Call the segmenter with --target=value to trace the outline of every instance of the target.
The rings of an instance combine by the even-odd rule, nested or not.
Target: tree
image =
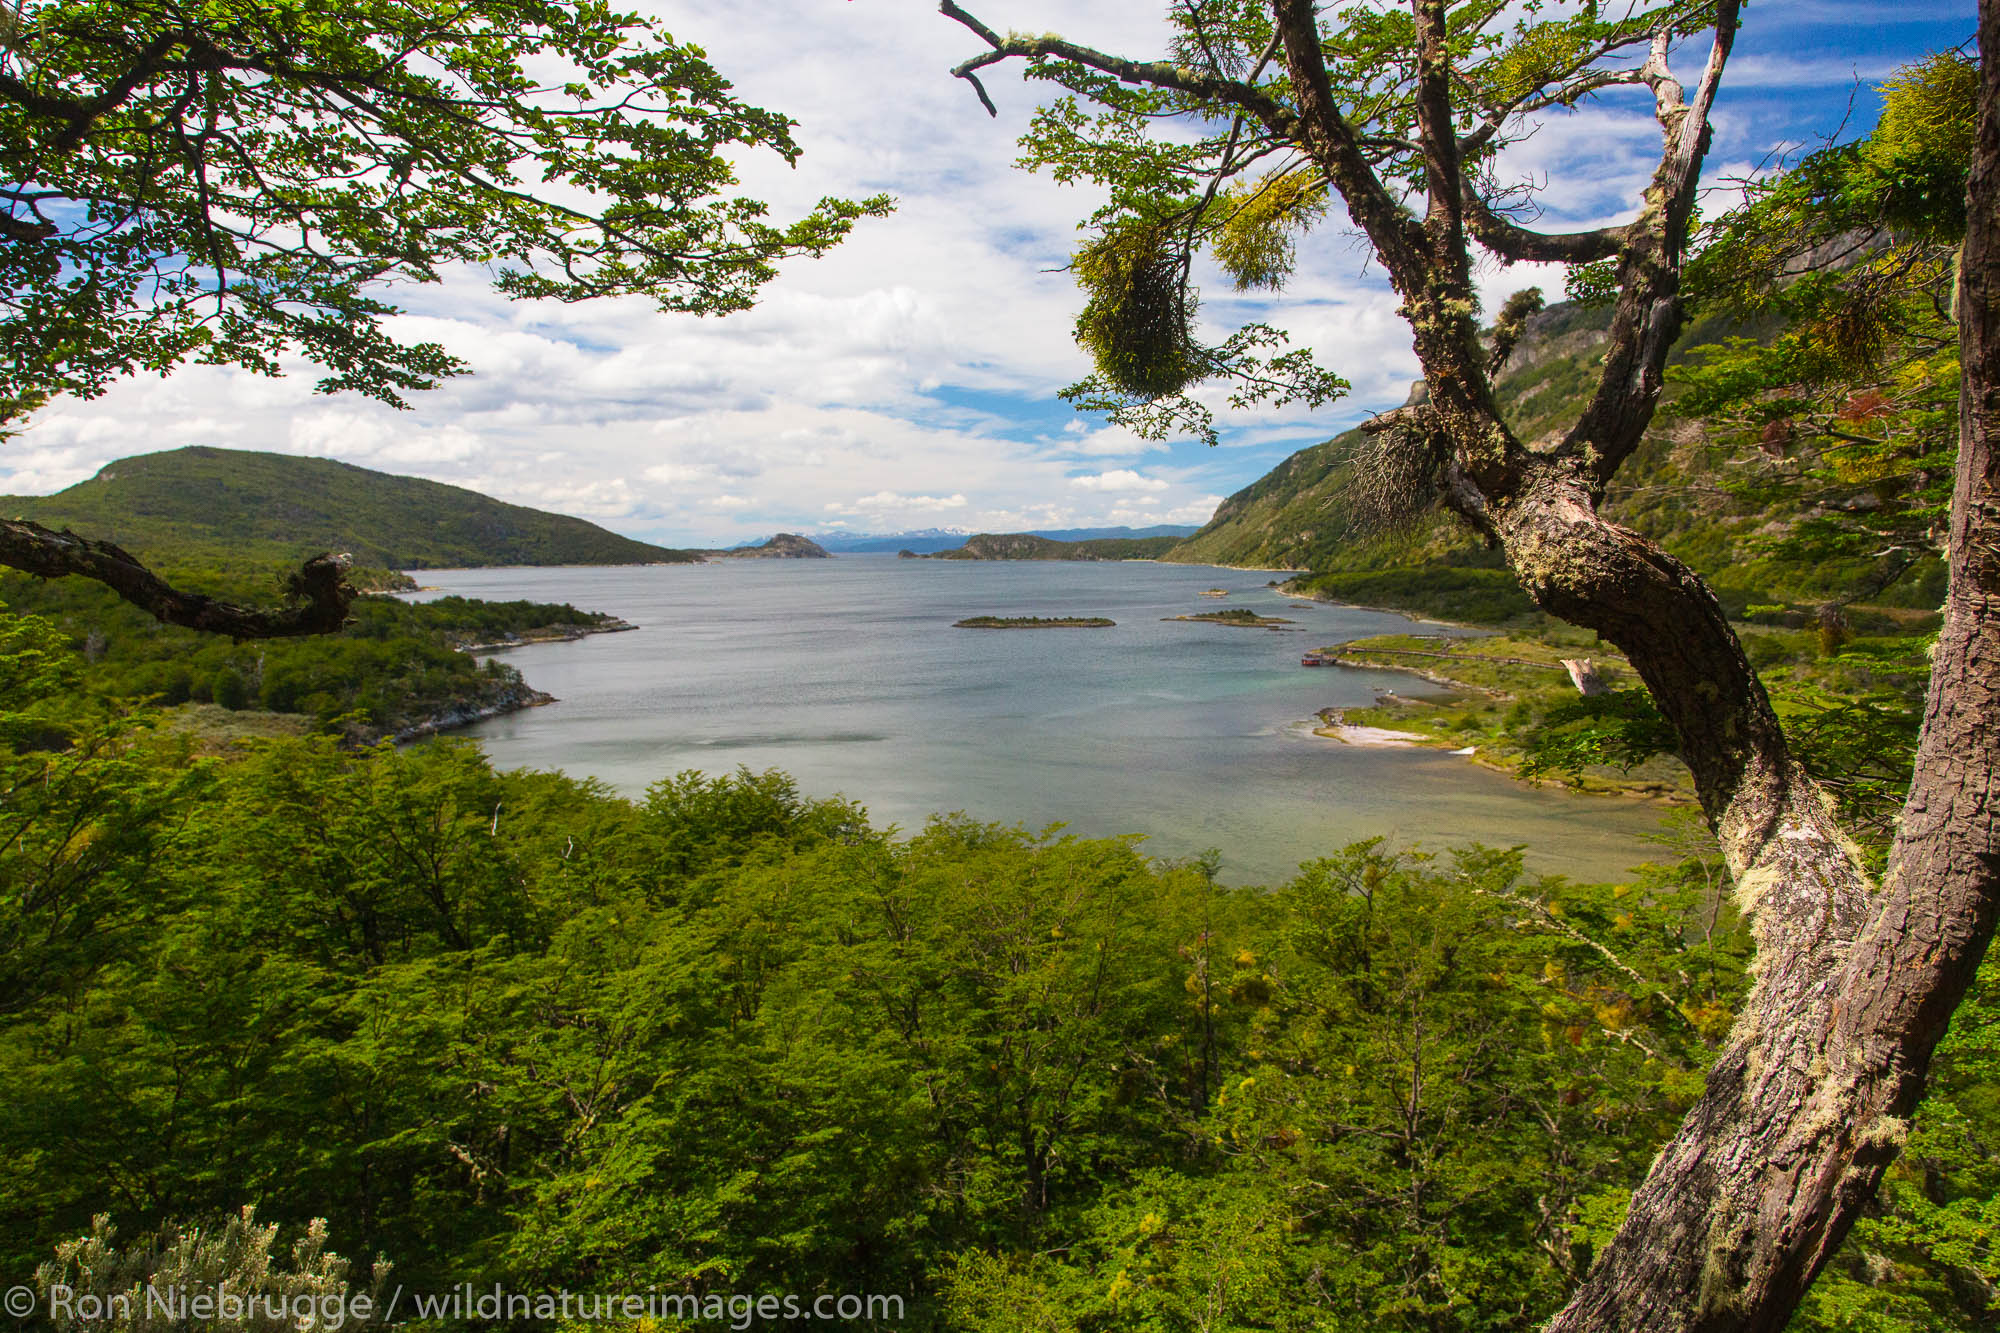
[[[718,314],[747,308],[783,256],[822,253],[888,200],[824,200],[801,220],[776,225],[758,201],[733,195],[732,152],[765,149],[793,162],[799,153],[786,117],[742,103],[696,45],[676,41],[642,17],[587,0],[473,0],[469,3],[281,0],[26,0],[0,16],[0,435],[54,395],[97,396],[122,376],[195,362],[279,375],[292,354],[324,366],[321,392],[354,391],[394,405],[465,367],[437,344],[398,341],[380,288],[438,281],[451,266],[487,266],[508,297],[567,301],[641,293],[669,311]],[[118,547],[22,522],[0,522],[0,562],[46,577],[77,574],[104,582],[167,622],[244,637],[323,633],[339,627],[353,594],[333,560],[313,560],[291,579],[291,610],[258,611],[175,590]]]
[[[1779,1329],[1873,1191],[1904,1137],[1932,1050],[1975,971],[2000,908],[2000,839],[1992,808],[2000,783],[2000,471],[1993,434],[2000,421],[2000,0],[1981,0],[1980,115],[1959,264],[1960,440],[1948,546],[1949,586],[1914,777],[1884,881],[1878,886],[1802,765],[1712,591],[1681,561],[1598,513],[1607,484],[1640,443],[1660,400],[1666,356],[1684,322],[1683,280],[1709,115],[1738,27],[1740,0],[1523,12],[1495,1],[1412,0],[1408,10],[1353,6],[1324,24],[1311,0],[1176,0],[1173,48],[1162,61],[1128,60],[1051,35],[1001,35],[949,0],[940,9],[987,45],[956,76],[1015,58],[1068,93],[1038,114],[1025,141],[1027,163],[1112,187],[1075,268],[1091,297],[1077,328],[1098,372],[1070,393],[1148,431],[1207,424],[1184,390],[1219,373],[1260,375],[1239,339],[1203,351],[1191,334],[1190,256],[1205,244],[1241,286],[1281,283],[1298,239],[1337,196],[1403,301],[1429,398],[1373,420],[1375,466],[1412,506],[1436,501],[1494,544],[1541,608],[1600,634],[1626,654],[1674,731],[1755,932],[1757,983],[1695,1104],[1553,1329]],[[1502,261],[1608,265],[1614,313],[1595,397],[1563,434],[1527,442],[1510,430],[1491,389],[1512,341],[1507,321],[1483,339],[1472,278],[1475,246]],[[1623,224],[1560,234],[1525,225],[1526,194],[1499,179],[1495,152],[1532,117],[1622,85],[1649,90],[1662,134],[1661,153],[1636,214]],[[1708,60],[1691,89],[1669,71],[1672,47],[1708,32]]]

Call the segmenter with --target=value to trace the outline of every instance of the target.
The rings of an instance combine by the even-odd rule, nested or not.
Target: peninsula
[[[898,553],[901,558],[947,560],[1024,560],[1097,561],[1158,558],[1182,539],[1170,536],[1138,538],[1107,538],[1071,541],[1056,540],[1027,533],[1003,534],[986,533],[972,536],[960,548],[927,553],[905,550]]]

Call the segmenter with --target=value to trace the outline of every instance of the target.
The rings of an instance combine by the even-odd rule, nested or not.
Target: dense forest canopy
[[[4,648],[7,911],[0,919],[0,1061],[13,1091],[0,1122],[0,1231],[11,1270],[107,1291],[182,1229],[254,1209],[281,1230],[273,1272],[315,1217],[358,1288],[379,1261],[413,1291],[501,1283],[508,1289],[902,1295],[903,1315],[875,1327],[1013,1329],[1222,1328],[1523,1329],[1564,1299],[1608,1238],[1656,1145],[1691,1102],[1744,1000],[1751,943],[1714,855],[1664,862],[1628,884],[1597,887],[1523,875],[1517,854],[1474,848],[1418,858],[1372,843],[1338,850],[1271,890],[1219,888],[1202,863],[1151,864],[1125,844],[1032,835],[953,817],[892,837],[851,804],[807,798],[779,774],[667,778],[637,803],[557,775],[495,772],[462,744],[355,753],[300,738],[204,760],[149,716],[86,707],[73,687],[88,665],[32,618],[14,618]],[[1979,1328],[1992,1292],[1994,982],[1963,1013],[1884,1200],[1817,1285],[1800,1330]],[[109,1247],[52,1246],[85,1236],[108,1213]]]

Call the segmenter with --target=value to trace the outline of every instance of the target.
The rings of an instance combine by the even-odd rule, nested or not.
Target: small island
[[[1167,617],[1162,620],[1197,622],[1243,627],[1263,627],[1287,625],[1295,623],[1285,618],[1264,616],[1247,608],[1236,607],[1230,609]]]
[[[1035,616],[1015,617],[977,616],[954,622],[954,628],[997,629],[1103,628],[1116,626],[1114,620],[1102,617],[1058,617],[1046,618]]]
[[[698,549],[692,553],[703,560],[736,559],[817,559],[832,558],[831,553],[812,540],[797,534],[780,532],[762,544],[747,545],[725,549]]]

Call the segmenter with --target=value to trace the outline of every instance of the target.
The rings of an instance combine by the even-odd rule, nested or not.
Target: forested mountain
[[[1359,427],[1296,453],[1222,504],[1208,526],[1161,557],[1165,560],[1299,571],[1301,586],[1339,599],[1406,607],[1465,619],[1502,620],[1533,609],[1502,561],[1456,521],[1437,516],[1412,524],[1372,523],[1353,490],[1355,455],[1370,438]],[[1701,420],[1676,419],[1669,412],[1625,469],[1607,499],[1607,513],[1675,550],[1704,574],[1739,614],[1748,606],[1822,594],[1854,570],[1824,569],[1819,579],[1772,567],[1764,552],[1775,532],[1808,518],[1808,509],[1788,496],[1772,508],[1769,496],[1738,497],[1715,483],[1720,450]],[[1532,316],[1496,392],[1522,438],[1537,439],[1573,420],[1593,388],[1610,313],[1607,308],[1566,301]],[[1732,339],[1770,337],[1773,326],[1715,316],[1688,330],[1670,363],[1684,369],[1732,346]],[[1942,589],[1942,564],[1933,559],[1888,594],[1894,605],[1935,605]]]
[[[197,446],[121,459],[101,469],[97,476],[48,497],[0,497],[0,512],[53,527],[73,527],[171,568],[285,564],[329,551],[350,553],[358,566],[395,569],[513,565],[688,563],[699,556],[626,538],[580,519],[502,502],[464,488],[376,471],[327,459]]]
[[[698,561],[696,554],[635,542],[578,519],[510,505],[464,489],[319,459],[197,447],[123,459],[56,496],[0,499],[4,512],[113,541],[204,592],[254,604],[275,596],[275,574],[329,549],[353,555],[356,585],[368,588],[409,582],[392,570],[430,566]],[[625,627],[612,616],[571,606],[445,598],[422,604],[364,595],[340,633],[245,644],[164,624],[96,582],[74,578],[46,580],[0,571],[0,609],[45,617],[90,663],[78,686],[107,699],[195,707],[196,729],[213,732],[218,720],[199,706],[216,705],[232,714],[277,713],[286,728],[316,728],[352,742],[411,736],[549,700],[507,663],[474,660],[465,646],[574,636]]]
[[[1809,615],[1823,602],[1862,589],[1865,603],[1893,609],[1933,609],[1942,597],[1944,566],[1935,555],[1921,555],[1879,572],[1875,553],[1857,549],[1810,561],[1795,559],[1800,537],[1833,516],[1881,510],[1880,477],[1827,478],[1816,488],[1759,486],[1724,431],[1741,428],[1736,421],[1711,422],[1700,413],[1715,378],[1739,374],[1743,348],[1769,345],[1781,325],[1774,318],[1716,315],[1694,324],[1670,358],[1669,406],[1606,496],[1606,513],[1667,547],[1704,574],[1734,615],[1783,621]],[[1357,427],[1295,454],[1224,502],[1208,525],[1160,558],[1170,561],[1298,571],[1297,588],[1335,598],[1489,623],[1529,614],[1533,607],[1499,557],[1456,521],[1436,514],[1414,521],[1377,521],[1354,486],[1356,456],[1370,437]],[[1530,318],[1496,392],[1523,439],[1538,440],[1574,420],[1594,385],[1610,311],[1605,307],[1565,301]]]
[[[1226,499],[1206,526],[1168,553],[1167,560],[1315,571],[1378,568],[1385,562],[1423,563],[1428,557],[1473,544],[1443,524],[1436,524],[1442,545],[1370,532],[1353,511],[1347,493],[1353,453],[1368,437],[1358,427],[1293,454],[1264,476]],[[1590,390],[1592,355],[1605,342],[1610,310],[1564,302],[1532,316],[1496,389],[1520,432],[1529,437],[1565,419]],[[1697,330],[1682,344],[1682,355],[1707,331]]]

